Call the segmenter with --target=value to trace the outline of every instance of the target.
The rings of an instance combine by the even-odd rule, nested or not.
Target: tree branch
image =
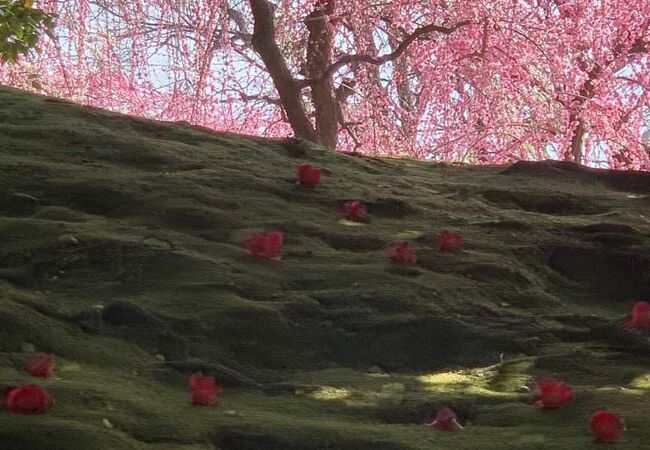
[[[410,45],[415,41],[431,33],[435,32],[448,35],[465,26],[472,24],[473,22],[469,20],[464,20],[450,27],[439,26],[434,24],[430,24],[417,29],[412,33],[406,36],[402,42],[390,53],[377,57],[356,54],[352,55],[344,55],[324,71],[323,78],[328,78],[332,77],[334,73],[344,66],[356,62],[363,62],[375,65],[381,65],[387,62],[394,60],[403,54]]]
[[[265,95],[248,95],[243,92],[238,92],[240,97],[243,102],[256,101],[261,101],[278,106],[282,107],[282,103],[279,98],[275,98]]]
[[[605,62],[604,66],[597,64],[588,72],[586,81],[583,84],[576,98],[574,108],[569,117],[569,124],[578,123],[573,133],[569,151],[565,155],[565,160],[572,160],[579,164],[583,161],[583,142],[587,124],[581,116],[583,105],[594,97],[595,93],[595,84],[599,79],[606,69],[616,62],[616,60],[624,54],[629,55],[648,52],[648,44],[644,39],[640,35],[626,52],[623,45],[619,45],[614,48],[613,54],[609,61]],[[645,23],[643,28],[647,29],[650,24],[650,20]]]

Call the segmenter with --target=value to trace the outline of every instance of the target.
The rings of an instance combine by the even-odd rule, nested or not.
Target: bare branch
[[[278,98],[274,98],[267,95],[248,95],[243,92],[239,92],[239,95],[242,101],[246,102],[253,101],[261,101],[278,106],[282,106],[282,101]]]
[[[347,55],[343,55],[324,72],[323,78],[329,78],[341,68],[346,65],[356,62],[363,62],[375,65],[381,65],[387,62],[394,60],[403,54],[410,45],[415,41],[431,33],[436,32],[442,34],[448,35],[463,27],[475,23],[469,20],[465,20],[457,23],[453,26],[447,27],[431,24],[418,28],[412,33],[406,36],[402,42],[397,46],[393,52],[377,57],[361,54]]]

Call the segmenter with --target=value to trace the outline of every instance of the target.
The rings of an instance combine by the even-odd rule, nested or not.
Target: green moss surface
[[[476,167],[343,155],[302,143],[214,133],[184,125],[145,121],[0,88],[0,385],[32,381],[21,369],[29,349],[54,353],[57,377],[40,382],[55,396],[55,405],[43,415],[16,416],[0,411],[0,448],[4,450],[243,449],[321,450],[512,449],[601,448],[591,443],[586,430],[587,416],[601,407],[623,414],[628,430],[616,449],[650,448],[650,340],[646,333],[617,331],[617,325],[635,299],[650,298],[650,175],[587,171],[557,163],[518,164],[510,167]],[[578,391],[575,403],[557,412],[533,409],[526,387],[538,376],[555,376],[568,382]],[[197,369],[214,376],[226,386],[219,406],[204,408],[188,405],[183,375]],[[248,234],[269,229],[283,230],[286,240],[282,262],[255,259],[242,252],[237,243]],[[456,409],[465,428],[459,433],[433,432],[421,424],[444,405]],[[414,243],[419,265],[408,269],[387,263],[384,247],[402,239]],[[462,232],[466,240],[461,254],[442,254],[432,248],[433,236],[443,228]],[[368,204],[371,222],[357,225],[340,219],[338,203],[357,198]],[[313,190],[295,186],[295,165],[306,162],[323,167],[322,183]]]

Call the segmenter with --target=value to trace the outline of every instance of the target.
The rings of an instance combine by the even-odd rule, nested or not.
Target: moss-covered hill
[[[520,164],[509,167],[460,167],[402,160],[363,159],[300,144],[211,133],[186,126],[142,121],[2,88],[0,98],[0,385],[30,380],[21,370],[26,351],[47,351],[57,356],[57,378],[41,382],[56,397],[56,405],[42,416],[16,416],[0,411],[0,446],[3,450],[242,449],[322,450],[511,449],[593,448],[586,432],[586,417],[600,407],[623,413],[629,430],[617,449],[650,448],[650,341],[647,334],[617,331],[616,326],[634,299],[650,298],[650,175],[585,171],[558,163]],[[577,391],[576,403],[559,411],[534,410],[523,386],[544,374],[567,380]],[[226,388],[218,407],[193,407],[187,404],[183,374],[199,370],[214,375]],[[237,243],[247,234],[267,229],[283,230],[286,240],[283,262],[259,260],[242,253]],[[428,431],[422,424],[442,404],[456,409],[466,427],[460,434]],[[383,248],[396,240],[411,240],[417,248],[418,267],[405,269],[387,264]],[[432,235],[445,228],[463,232],[466,243],[461,254],[443,254],[432,249]],[[341,221],[337,202],[355,197],[367,202],[372,219],[368,225]],[[323,167],[322,184],[311,191],[294,184],[294,167],[304,161]]]

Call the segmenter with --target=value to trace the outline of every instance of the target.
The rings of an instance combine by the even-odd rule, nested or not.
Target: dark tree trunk
[[[335,149],[338,142],[339,122],[350,132],[350,129],[344,121],[332,80],[335,73],[344,66],[364,63],[379,66],[400,57],[413,42],[431,33],[452,34],[455,30],[473,23],[467,19],[449,27],[430,24],[418,28],[399,42],[391,53],[379,57],[365,54],[343,55],[332,63],[332,44],[333,38],[328,19],[335,11],[335,0],[317,0],[313,11],[306,17],[305,22],[309,35],[307,46],[307,61],[305,67],[306,80],[298,80],[294,78],[276,42],[273,7],[268,0],[249,0],[254,21],[254,28],[251,43],[253,48],[260,56],[272,79],[287,119],[297,137]],[[314,111],[315,127],[306,111],[302,98],[302,89],[310,87]],[[408,97],[403,88],[401,93]]]
[[[586,130],[586,125],[583,119],[577,117],[571,114],[571,123],[577,119],[577,125],[572,137],[570,151],[565,153],[565,160],[575,162],[579,164],[582,162],[583,156],[583,145],[584,137]]]
[[[333,149],[337,147],[338,136],[338,125],[339,121],[338,108],[334,87],[330,76],[324,76],[326,70],[331,63],[332,51],[331,45],[332,41],[331,31],[328,24],[328,15],[334,11],[334,0],[319,0],[316,4],[313,12],[306,17],[305,24],[309,33],[307,45],[307,62],[306,67],[307,77],[315,81],[311,83],[312,100],[315,112],[317,142],[322,145]]]
[[[571,123],[577,122],[577,126],[573,132],[570,149],[565,154],[565,160],[569,160],[581,164],[584,156],[583,147],[584,136],[586,132],[586,124],[581,117],[581,112],[586,102],[594,97],[595,93],[595,83],[606,70],[614,70],[622,68],[621,62],[618,66],[612,67],[622,54],[629,55],[643,53],[648,53],[648,44],[641,35],[633,43],[631,47],[626,49],[621,43],[614,50],[612,58],[603,65],[595,65],[587,74],[587,78],[574,101],[569,119]],[[650,19],[640,28],[645,30],[650,24]]]
[[[254,21],[254,29],[252,41],[253,48],[261,57],[270,75],[277,90],[288,120],[296,136],[314,142],[318,141],[314,128],[303,107],[301,96],[301,84],[295,80],[286,64],[285,60],[277,46],[275,33],[273,11],[271,4],[266,0],[250,0]]]

